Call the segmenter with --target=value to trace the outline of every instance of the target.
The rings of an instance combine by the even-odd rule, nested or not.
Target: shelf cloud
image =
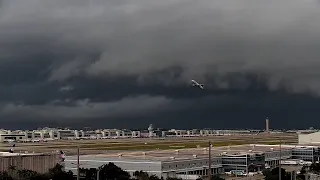
[[[157,1],[135,0],[110,1],[96,0],[54,0],[28,0],[24,1],[10,0],[1,0],[0,8],[0,91],[3,95],[0,99],[1,109],[0,116],[24,121],[18,114],[35,119],[67,119],[70,123],[80,119],[111,117],[140,117],[142,112],[168,107],[182,106],[174,114],[183,116],[183,110],[190,111],[191,103],[200,102],[202,107],[211,104],[212,97],[222,96],[229,102],[230,97],[238,99],[238,94],[255,92],[266,93],[288,93],[294,96],[307,96],[312,99],[320,95],[320,50],[320,22],[319,1],[315,0],[272,0],[268,1],[236,0],[201,1],[183,0],[165,0]],[[202,94],[188,88],[189,79],[196,79],[206,84],[206,91]],[[76,104],[88,98],[94,106]],[[215,103],[215,107],[225,106],[222,100]],[[161,117],[171,119],[164,112]],[[127,97],[138,97],[132,99]]]

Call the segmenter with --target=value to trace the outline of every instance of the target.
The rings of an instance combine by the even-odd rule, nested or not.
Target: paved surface
[[[95,154],[109,152],[133,150],[145,151],[146,150],[163,150],[172,149],[208,147],[208,141],[210,140],[214,147],[225,146],[231,146],[245,144],[278,144],[280,138],[285,143],[290,144],[297,143],[297,135],[295,134],[282,133],[269,135],[260,133],[262,134],[242,135],[209,136],[207,137],[186,137],[164,138],[156,138],[114,139],[85,140],[64,140],[43,142],[31,143],[16,143],[15,151],[17,152],[21,151],[38,152],[50,152],[58,150],[63,150],[71,154],[75,154],[79,145],[81,147],[79,152],[86,154]],[[12,144],[8,143],[0,143],[0,151],[8,151]]]
[[[216,153],[220,153],[223,151],[246,151],[253,150],[260,151],[261,146],[252,148],[250,144],[278,144],[280,138],[284,144],[296,144],[298,139],[296,134],[281,133],[279,134],[269,134],[271,135],[263,134],[242,135],[197,137],[156,138],[117,139],[89,140],[63,140],[47,142],[29,143],[16,143],[15,152],[22,152],[26,151],[31,152],[50,152],[59,150],[63,150],[68,155],[76,154],[77,148],[80,145],[80,154],[100,154],[102,153],[111,155],[114,154],[123,153],[129,156],[142,156],[141,151],[149,151],[149,156],[162,156],[162,153],[175,153],[174,149],[186,148],[190,148],[180,151],[182,157],[185,153],[188,156],[192,156],[197,151],[203,151],[203,147],[208,147],[208,141],[210,140],[214,146],[212,150]],[[223,177],[229,180],[264,180],[264,175],[254,175],[256,176],[244,177]],[[8,151],[12,144],[8,143],[0,143],[0,151]],[[287,167],[289,171],[302,169],[300,167]],[[160,152],[159,150],[165,150]]]

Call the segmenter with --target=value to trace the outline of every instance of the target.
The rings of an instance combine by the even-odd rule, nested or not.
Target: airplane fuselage
[[[200,88],[200,89],[204,89],[204,84],[200,84],[196,81],[195,80],[191,80],[193,86],[196,86]]]

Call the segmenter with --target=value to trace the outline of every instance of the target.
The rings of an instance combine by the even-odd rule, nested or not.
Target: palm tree
[[[16,166],[10,165],[8,168],[8,174],[12,177],[16,178],[17,176],[17,170]]]

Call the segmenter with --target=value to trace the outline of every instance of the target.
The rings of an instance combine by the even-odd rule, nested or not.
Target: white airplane
[[[193,86],[197,86],[201,89],[204,89],[204,84],[200,84],[194,80],[191,80]]]

